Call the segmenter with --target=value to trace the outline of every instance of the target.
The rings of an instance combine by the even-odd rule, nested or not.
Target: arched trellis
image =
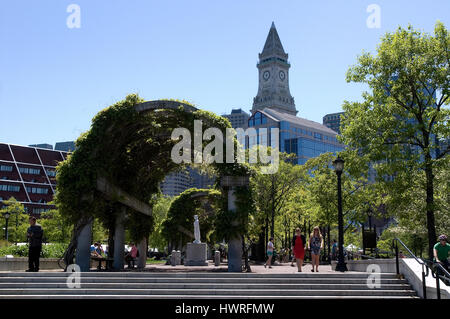
[[[191,232],[195,214],[199,215],[202,242],[208,241],[208,234],[212,234],[215,227],[215,217],[217,210],[221,209],[221,192],[216,189],[200,189],[192,188],[184,191],[172,201],[171,205],[167,214],[167,218],[164,222],[162,232],[164,236],[169,242],[169,247],[180,249],[187,243],[194,239],[194,234]]]
[[[228,121],[209,112],[200,110],[185,102],[166,100],[145,102],[136,95],[129,95],[126,99],[100,112],[94,117],[91,129],[77,140],[77,148],[70,157],[59,165],[57,174],[58,184],[56,202],[62,214],[71,218],[75,226],[71,242],[65,254],[66,265],[72,263],[76,250],[76,261],[83,271],[88,271],[90,258],[89,253],[90,236],[93,217],[101,217],[114,233],[114,268],[119,269],[123,268],[124,221],[127,215],[130,223],[135,226],[133,230],[138,238],[145,238],[152,222],[152,208],[148,203],[166,174],[181,166],[170,160],[170,151],[177,141],[171,140],[171,130],[177,127],[183,127],[193,132],[194,120],[202,120],[206,127],[216,127],[223,131],[230,126]],[[224,186],[225,210],[236,210],[233,187],[229,182],[233,176],[242,177],[247,181],[250,171],[247,165],[235,163],[213,163],[219,177],[220,185]],[[236,256],[229,268],[232,271],[240,270],[241,257],[237,247]],[[146,243],[141,243],[141,247],[146,247]]]

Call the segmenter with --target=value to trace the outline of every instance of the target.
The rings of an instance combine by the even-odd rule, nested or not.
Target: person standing
[[[134,268],[137,256],[138,258],[139,256],[139,252],[137,248],[134,243],[130,243],[131,248],[129,252],[126,254],[125,259],[128,265],[128,268]]]
[[[295,235],[293,236],[292,243],[292,249],[294,253],[294,258],[296,259],[298,270],[298,272],[302,272],[302,268],[304,257],[305,251],[306,239],[304,235],[301,235],[300,228],[296,228]]]
[[[37,224],[35,217],[30,217],[29,220],[30,226],[27,231],[27,236],[29,243],[29,253],[28,258],[29,264],[29,268],[27,272],[39,272],[39,262],[40,254],[42,249],[42,245],[43,231],[41,225]]]
[[[272,268],[271,263],[273,255],[274,248],[273,239],[274,241],[273,237],[270,237],[269,241],[267,245],[267,251],[268,259],[264,265],[265,269],[268,264],[269,268]]]
[[[313,232],[310,236],[309,245],[311,250],[312,270],[310,271],[314,272],[314,266],[316,266],[316,272],[318,272],[319,263],[320,255],[320,251],[322,247],[323,242],[323,238],[321,234],[320,230],[318,226],[314,227]]]
[[[337,256],[338,246],[336,239],[333,239],[333,243],[331,251],[331,260],[337,260]]]

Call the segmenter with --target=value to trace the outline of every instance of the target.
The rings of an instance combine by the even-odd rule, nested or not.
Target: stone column
[[[87,225],[86,224],[80,233],[77,240],[76,257],[75,255],[76,264],[80,267],[80,271],[85,272],[90,271],[90,247],[92,239],[92,219]]]
[[[125,212],[126,208],[122,207],[116,219],[115,225],[114,246],[114,255],[113,268],[116,270],[122,270],[124,267],[124,253],[125,229],[124,225],[125,219]]]
[[[221,185],[223,188],[228,190],[228,211],[236,211],[236,197],[234,193],[236,187],[241,186],[248,186],[249,182],[249,176],[223,176],[221,181]],[[230,239],[228,243],[228,272],[242,272],[242,240],[240,235],[236,238]],[[233,224],[235,225],[239,222],[234,220]]]
[[[240,237],[238,238],[234,238],[229,240],[228,247],[228,272],[242,272],[242,242]],[[230,187],[228,191],[228,211],[235,211],[236,209],[235,201],[236,199],[234,192],[234,187]]]
[[[140,269],[145,268],[146,264],[147,254],[147,238],[143,238],[137,245],[137,247],[139,251],[139,256],[137,259],[137,267]]]
[[[215,267],[216,266],[220,266],[220,260],[221,256],[220,255],[220,251],[215,251],[214,258]]]

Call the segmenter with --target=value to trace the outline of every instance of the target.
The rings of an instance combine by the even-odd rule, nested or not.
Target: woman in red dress
[[[302,266],[304,258],[305,250],[304,248],[306,243],[306,240],[304,236],[300,234],[300,228],[296,228],[296,233],[293,237],[292,244],[292,250],[293,250],[296,261],[297,262],[298,272],[302,272]]]

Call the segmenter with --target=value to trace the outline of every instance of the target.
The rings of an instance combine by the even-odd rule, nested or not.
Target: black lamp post
[[[6,222],[5,223],[5,238],[7,242],[8,240],[8,223],[10,215],[9,211],[8,213],[7,211],[5,214],[4,212],[4,217]]]
[[[342,200],[341,187],[341,175],[343,171],[344,165],[344,160],[338,156],[336,160],[332,162],[337,175],[338,183],[338,243],[339,247],[338,262],[336,266],[336,271],[344,272],[348,270],[346,264],[344,260],[343,241],[344,241],[343,226]]]

